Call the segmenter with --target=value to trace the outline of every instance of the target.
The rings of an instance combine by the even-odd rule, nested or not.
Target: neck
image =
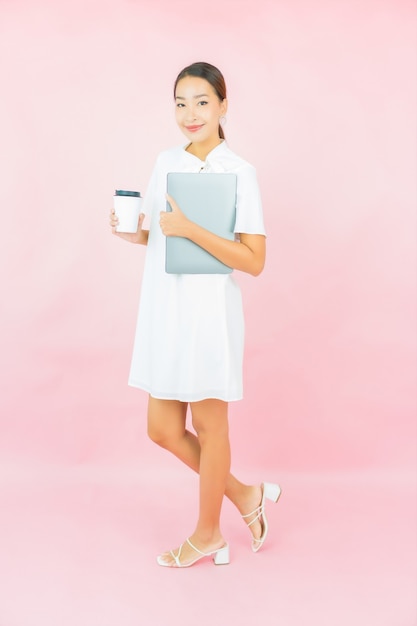
[[[206,142],[191,143],[187,146],[185,150],[198,158],[204,162],[209,153],[216,147],[224,141],[218,137],[211,140],[207,140]]]

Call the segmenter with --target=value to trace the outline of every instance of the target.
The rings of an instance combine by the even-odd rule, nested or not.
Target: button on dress
[[[140,302],[128,385],[144,390],[155,398],[194,402],[209,398],[231,401],[240,400],[243,395],[242,372],[244,344],[244,319],[240,289],[232,274],[166,274],[165,269],[165,238],[159,226],[159,213],[166,210],[166,181],[168,172],[234,172],[237,176],[237,196],[235,233],[265,234],[261,201],[255,170],[250,164],[231,151],[224,140],[211,151],[204,162],[189,153],[181,146],[162,152],[156,162],[143,203],[143,211],[150,220],[149,235],[142,281]]]

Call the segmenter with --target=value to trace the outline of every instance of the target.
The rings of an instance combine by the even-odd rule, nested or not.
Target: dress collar
[[[182,147],[185,155],[196,161],[200,163],[206,163],[210,162],[214,158],[223,152],[224,148],[227,147],[226,141],[223,140],[209,152],[205,160],[202,160],[198,157],[189,152],[186,151],[186,149],[190,144],[189,142]]]

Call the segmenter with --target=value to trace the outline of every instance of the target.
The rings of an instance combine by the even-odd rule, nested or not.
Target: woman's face
[[[211,142],[219,139],[219,121],[221,116],[225,115],[227,108],[227,104],[226,100],[220,101],[215,91],[208,81],[200,77],[187,76],[179,81],[176,88],[175,100],[176,108],[176,120],[180,129],[184,134],[192,143],[207,142]]]

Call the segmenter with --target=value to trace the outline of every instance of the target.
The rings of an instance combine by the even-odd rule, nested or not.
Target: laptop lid
[[[233,241],[235,236],[237,177],[235,173],[178,173],[172,172],[167,174],[167,191],[174,199],[187,218],[204,228],[226,239]],[[212,274],[233,272],[232,268],[228,267],[202,248],[190,240],[182,237],[166,237],[166,273]],[[167,202],[167,211],[171,211],[171,208]]]

